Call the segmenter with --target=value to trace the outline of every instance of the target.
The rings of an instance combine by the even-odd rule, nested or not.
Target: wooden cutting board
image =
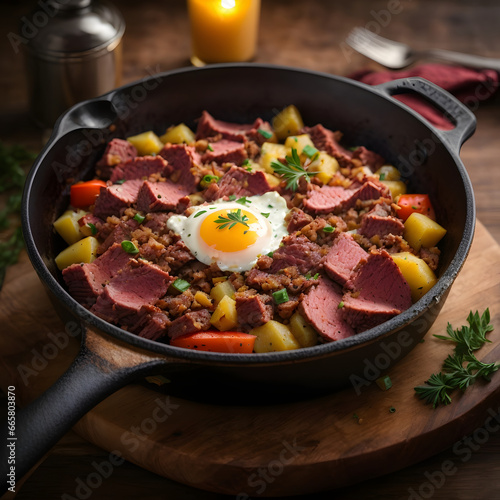
[[[135,464],[180,482],[203,489],[236,495],[240,498],[305,494],[347,485],[403,468],[450,447],[465,435],[486,424],[500,411],[500,373],[495,374],[490,383],[477,383],[464,394],[454,394],[452,405],[434,410],[415,397],[413,388],[441,369],[442,362],[452,349],[450,345],[434,338],[431,334],[444,332],[448,321],[456,328],[464,323],[469,310],[483,310],[489,306],[495,331],[490,334],[491,343],[478,352],[478,358],[489,361],[500,360],[500,247],[479,222],[469,258],[454,285],[443,309],[425,340],[388,373],[393,387],[384,392],[373,382],[356,390],[351,387],[320,398],[271,406],[251,406],[211,405],[168,396],[168,383],[155,390],[154,384],[129,385],[106,399],[83,418],[74,428],[81,436],[109,451],[117,453]],[[64,329],[28,261],[24,260],[10,270],[0,297],[0,381],[3,387],[15,384],[19,404],[24,404],[46,389],[68,366],[78,350],[77,339],[55,350],[49,347]],[[466,445],[458,442],[456,454],[465,453]]]

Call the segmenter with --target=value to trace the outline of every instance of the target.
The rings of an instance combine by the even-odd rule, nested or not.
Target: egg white
[[[196,259],[208,265],[216,263],[221,271],[228,271],[239,272],[251,269],[256,263],[259,257],[277,249],[284,236],[288,235],[285,218],[289,211],[285,200],[277,193],[273,191],[261,195],[257,195],[245,198],[246,202],[242,202],[218,200],[213,203],[197,206],[189,216],[177,215],[171,216],[167,222],[167,227],[179,235]],[[257,232],[258,238],[254,244],[241,251],[229,252],[220,251],[208,245],[200,236],[200,228],[205,218],[209,216],[212,211],[221,209],[241,209],[250,212],[256,217],[258,222],[252,225],[249,229]]]

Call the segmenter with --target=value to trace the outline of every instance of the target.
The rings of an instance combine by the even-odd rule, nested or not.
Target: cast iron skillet
[[[17,418],[17,479],[21,478],[77,420],[99,402],[125,384],[145,376],[165,372],[172,381],[171,388],[190,398],[193,380],[209,397],[234,402],[232,386],[238,383],[238,392],[250,401],[253,395],[300,397],[351,383],[356,387],[371,383],[379,374],[404,356],[416,345],[433,323],[468,253],[474,232],[475,208],[470,181],[458,153],[462,144],[475,131],[474,115],[446,92],[425,80],[412,78],[371,87],[343,78],[297,69],[264,65],[232,64],[183,69],[156,75],[74,106],[60,118],[48,143],[36,161],[27,180],[23,202],[23,230],[30,259],[69,332],[80,330],[82,334],[81,351],[68,371],[43,395],[20,412]],[[300,109],[307,125],[321,123],[331,129],[344,131],[346,145],[363,145],[378,152],[400,168],[414,192],[430,193],[441,222],[449,230],[443,242],[439,281],[431,291],[404,313],[377,327],[348,339],[304,349],[277,353],[245,355],[200,352],[182,349],[140,338],[103,321],[79,305],[66,291],[52,259],[63,246],[52,231],[52,223],[68,204],[69,183],[92,177],[93,167],[111,137],[123,137],[151,129],[161,134],[168,125],[184,122],[194,129],[196,119],[205,108],[217,118],[242,123],[252,122],[258,115],[270,120],[275,112],[292,103]],[[452,131],[438,131],[418,115],[391,97],[402,93],[414,93],[428,100],[445,113],[456,126]],[[2,461],[2,483],[6,475],[6,461]]]

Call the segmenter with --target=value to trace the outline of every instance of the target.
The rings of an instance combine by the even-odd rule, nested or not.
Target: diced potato
[[[220,282],[215,285],[210,292],[210,296],[214,301],[216,305],[226,296],[231,297],[229,298],[234,299],[235,290],[231,282],[227,280]]]
[[[314,144],[308,134],[304,134],[300,135],[289,136],[286,140],[285,145],[287,149],[287,154],[291,155],[291,150],[296,149],[298,154],[301,155],[305,146],[309,145],[309,146],[314,148]],[[301,158],[302,162],[307,158],[304,154]]]
[[[59,253],[55,259],[56,264],[60,270],[61,270],[75,263],[89,263],[96,259],[96,254],[99,243],[96,237],[90,236],[76,242]]]
[[[288,153],[286,145],[280,144],[276,144],[268,142],[264,142],[262,146],[261,151],[260,164],[263,169],[267,172],[273,174],[274,170],[271,166],[272,162],[279,159],[284,159]]]
[[[389,189],[393,200],[396,200],[397,197],[403,194],[406,194],[407,189],[406,185],[403,181],[393,180],[383,180],[382,183],[386,185]]]
[[[160,136],[160,140],[165,144],[167,143],[178,144],[184,143],[189,144],[195,142],[195,134],[183,123],[179,124],[179,125],[168,128],[164,135]]]
[[[282,140],[291,135],[296,135],[305,126],[299,111],[294,105],[290,105],[282,110],[279,114],[274,117],[272,121],[272,125],[279,140]]]
[[[205,202],[206,201],[200,193],[196,192],[197,193],[189,194],[188,196],[192,205],[194,206],[199,205]]]
[[[82,239],[84,235],[81,231],[78,222],[80,218],[88,213],[80,209],[76,211],[72,210],[66,210],[53,224],[53,225],[58,234],[70,245]]]
[[[270,173],[263,168],[260,164],[253,162],[251,162],[251,164],[244,168],[249,168],[253,169],[250,171],[261,171],[264,173],[268,183],[271,187],[277,187],[281,182],[281,180],[275,175]]]
[[[421,214],[417,212],[413,212],[404,223],[405,227],[404,234],[404,238],[416,252],[422,247],[429,248],[434,246],[443,238],[447,231],[440,225],[425,215]]]
[[[403,276],[410,286],[412,299],[414,302],[421,298],[437,282],[437,278],[426,262],[413,254],[409,252],[402,252],[390,255],[398,266]]]
[[[226,294],[220,301],[212,315],[211,320],[211,324],[221,331],[227,331],[232,329],[236,327],[238,323],[237,318],[236,304],[235,300],[231,298]]]
[[[399,170],[395,167],[391,165],[385,165],[381,167],[374,173],[379,176],[380,180],[391,181],[398,181],[402,178],[401,177]]]
[[[288,325],[291,332],[295,338],[299,343],[303,347],[308,347],[316,345],[318,340],[318,335],[314,329],[309,325],[306,322],[299,312],[295,312],[291,317]]]
[[[212,299],[205,293],[201,291],[197,291],[194,296],[194,299],[201,305],[208,308],[212,306]]]
[[[375,175],[368,166],[361,166],[359,167],[354,168],[350,171],[352,176],[357,176],[359,175],[369,177],[375,177]]]
[[[333,157],[324,152],[320,152],[319,157],[310,164],[307,168],[308,171],[315,172],[319,172],[316,176],[323,184],[327,184],[332,178],[339,168],[339,164],[337,160]]]
[[[163,147],[163,143],[155,133],[151,131],[148,131],[143,133],[133,136],[127,138],[127,141],[136,147],[139,156],[149,155],[153,155],[158,153]]]
[[[254,346],[254,352],[258,353],[291,350],[300,348],[300,345],[287,326],[271,319],[270,321],[259,327],[252,329],[249,333],[257,336]]]

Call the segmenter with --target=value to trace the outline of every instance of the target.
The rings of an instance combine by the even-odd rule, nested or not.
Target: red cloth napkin
[[[377,72],[370,70],[360,70],[348,76],[352,78],[370,85],[375,85],[397,79],[411,77],[422,77],[434,83],[448,91],[469,107],[472,111],[476,110],[480,103],[491,97],[499,88],[499,75],[496,71],[488,69],[477,70],[463,67],[435,64],[423,64],[408,70],[396,71],[383,71]],[[394,97],[418,112],[436,127],[447,130],[452,129],[453,125],[444,117],[442,113],[424,100],[417,96],[404,94]]]

